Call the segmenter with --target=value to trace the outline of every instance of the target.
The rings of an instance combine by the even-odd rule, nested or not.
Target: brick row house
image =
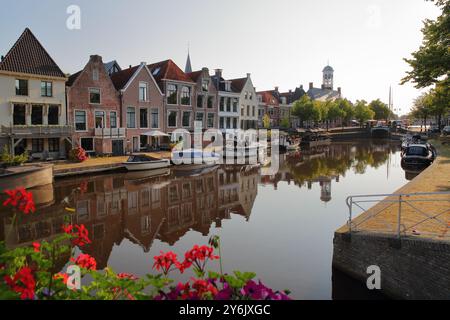
[[[259,113],[259,127],[264,127],[263,119],[265,115],[268,115],[270,119],[270,127],[280,127],[280,102],[276,96],[274,95],[274,91],[270,90],[266,91],[257,92],[258,103]]]
[[[135,152],[142,150],[148,150],[148,147],[156,147],[161,146],[161,137],[147,136],[147,132],[164,129],[164,120],[162,116],[164,112],[164,95],[157,83],[146,63],[142,62],[141,64],[112,74],[111,77],[112,81],[119,92],[122,124],[126,129],[126,133],[127,141],[126,150]]]
[[[122,117],[120,105],[120,96],[105,68],[101,57],[97,55],[92,55],[89,60],[84,69],[70,76],[67,82],[67,97],[68,115],[69,123],[73,125],[74,130],[73,139],[73,144],[81,147],[90,153],[103,154],[122,154],[124,150],[126,141],[126,130],[122,125],[124,121]]]
[[[164,104],[163,111],[161,116],[163,120],[163,131],[170,134],[177,129],[183,128],[191,132],[194,132],[194,120],[193,116],[194,108],[194,103],[193,94],[196,83],[177,66],[171,59],[159,62],[148,65],[149,70],[157,83],[161,91],[164,95]]]
[[[217,90],[210,76],[208,67],[201,70],[193,72],[187,74],[196,84],[194,88],[194,104],[195,116],[194,120],[196,125],[201,126],[201,128],[206,129],[217,128],[218,118]]]
[[[66,116],[65,82],[67,78],[45,49],[29,29],[27,28],[5,56],[1,58],[0,67],[0,147],[8,146],[9,151],[15,154],[23,154],[26,150],[33,159],[49,160],[63,158],[71,143],[71,127],[67,125]]]

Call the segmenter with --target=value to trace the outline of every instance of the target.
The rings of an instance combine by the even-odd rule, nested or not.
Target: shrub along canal
[[[61,231],[64,216],[69,215],[64,209],[68,205],[77,211],[71,218],[74,223],[85,224],[94,243],[83,250],[96,258],[99,269],[109,266],[118,272],[126,272],[143,275],[151,271],[154,256],[160,252],[172,250],[181,255],[195,244],[207,244],[210,235],[220,235],[222,243],[222,254],[225,272],[236,270],[256,272],[265,284],[278,289],[290,289],[294,299],[329,299],[333,298],[332,265],[334,231],[347,221],[349,213],[344,198],[352,194],[391,193],[406,183],[405,173],[400,167],[400,148],[397,143],[364,141],[334,144],[323,149],[281,155],[279,172],[273,176],[261,176],[259,168],[248,166],[220,166],[193,173],[170,171],[155,177],[149,176],[149,172],[133,173],[117,173],[93,176],[82,176],[57,180],[53,185],[32,190],[37,204],[37,212],[22,219],[10,234],[10,217],[3,212],[0,221],[1,241],[8,234],[7,245],[13,247],[32,244],[32,242],[50,238]],[[353,283],[335,275],[334,298],[340,292],[349,293],[348,287]],[[183,281],[193,274],[174,275],[173,278]],[[218,262],[209,264],[218,271]]]

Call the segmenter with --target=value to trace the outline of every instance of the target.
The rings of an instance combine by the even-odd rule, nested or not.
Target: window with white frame
[[[190,87],[184,86],[183,85],[181,92],[181,105],[191,105],[191,98]]]
[[[167,103],[169,104],[173,104],[173,105],[177,104],[177,86],[173,84],[168,84],[167,89]]]
[[[94,139],[91,137],[81,137],[80,140],[80,145],[85,151],[89,152],[93,152],[94,150]]]
[[[151,114],[151,128],[155,129],[159,128],[159,110],[157,109],[152,109]]]
[[[113,128],[117,128],[117,112],[113,111],[111,112],[110,113],[110,127]]]
[[[78,131],[85,131],[87,130],[86,111],[78,110],[76,110],[75,113],[75,130]]]
[[[136,128],[136,111],[134,107],[128,107],[127,110],[127,128]]]
[[[190,126],[191,112],[187,111],[185,111],[184,113],[183,111],[182,126],[184,127],[188,127]]]
[[[207,123],[207,127],[209,128],[213,128],[214,126],[214,117],[215,117],[213,113],[208,113]]]
[[[177,116],[178,112],[176,111],[169,111],[168,114],[168,127],[172,127],[172,128],[177,126]]]
[[[148,84],[144,82],[140,82],[139,85],[139,101],[144,102],[148,101]]]
[[[100,89],[96,88],[90,88],[89,91],[89,103],[92,104],[100,104],[101,102],[101,93]]]

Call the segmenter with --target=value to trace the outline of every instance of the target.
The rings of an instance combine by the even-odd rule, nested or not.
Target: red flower
[[[34,251],[35,252],[40,252],[40,245],[41,247],[40,243],[35,242],[31,245],[33,245]]]
[[[65,285],[67,284],[69,276],[65,273],[59,273],[54,275],[53,279],[58,280],[62,280]]]
[[[213,254],[214,250],[214,248],[212,247],[195,245],[194,247],[185,254],[185,261],[188,262],[200,261],[204,261],[208,259],[212,260],[219,259],[220,257]]]
[[[154,258],[155,262],[154,263],[153,268],[159,271],[161,269],[165,276],[166,275],[170,272],[172,267],[179,268],[180,264],[177,259],[177,255],[173,252],[169,252],[165,253],[161,251],[161,255],[159,256],[155,256]]]
[[[121,273],[117,274],[117,276],[120,280],[121,279],[138,280],[139,278],[133,275],[134,274],[124,273]]]
[[[27,267],[23,267],[15,274],[13,278],[9,276],[5,276],[4,279],[7,284],[13,291],[21,294],[21,300],[29,299],[33,299],[35,294],[35,290],[36,282],[33,276],[31,268]]]
[[[25,214],[29,214],[31,212],[35,212],[35,206],[32,193],[27,191],[23,188],[18,188],[14,190],[7,190],[3,191],[10,197],[2,203],[4,207],[10,205],[17,208]]]
[[[70,235],[75,238],[73,239],[72,240],[72,244],[76,246],[82,247],[87,244],[88,244],[92,243],[88,236],[88,231],[84,225],[83,224],[81,225],[70,225],[64,226],[62,227],[65,233],[66,233]],[[76,231],[73,230],[76,229]]]
[[[218,293],[218,289],[210,282],[202,279],[191,279],[195,282],[191,285],[197,292],[198,296],[202,297],[204,295],[208,293],[211,293],[213,297],[214,296]]]
[[[80,267],[89,270],[96,270],[97,264],[95,258],[91,256],[88,254],[81,254],[75,259],[71,258],[73,259],[70,260]]]

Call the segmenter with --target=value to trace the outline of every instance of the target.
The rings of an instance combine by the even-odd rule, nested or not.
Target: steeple
[[[185,73],[190,73],[192,72],[192,68],[191,64],[190,55],[189,44],[188,47],[188,53],[186,65],[185,69]]]

